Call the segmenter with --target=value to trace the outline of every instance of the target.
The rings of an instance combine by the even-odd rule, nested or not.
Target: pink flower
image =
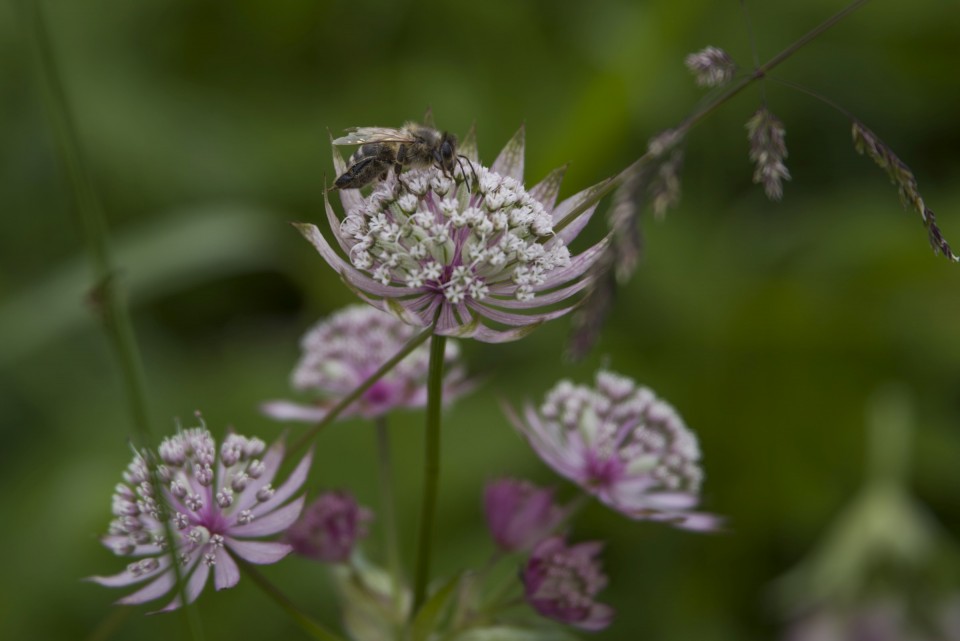
[[[213,569],[215,589],[231,588],[239,581],[239,569],[234,556],[255,564],[272,564],[291,552],[290,544],[255,539],[283,531],[298,518],[305,498],[286,502],[305,482],[312,458],[308,453],[279,489],[271,485],[284,457],[284,445],[278,440],[268,450],[262,440],[229,433],[217,452],[216,442],[205,426],[185,430],[164,440],[159,447],[159,464],[153,474],[147,463],[156,456],[136,454],[113,495],[113,520],[103,543],[117,555],[137,558],[121,573],[111,576],[94,576],[89,579],[107,587],[123,587],[146,582],[145,586],[117,601],[122,604],[140,604],[163,596],[175,588],[176,574],[170,563],[175,554],[184,577],[188,603],[198,597]],[[167,518],[175,538],[172,551],[162,519]],[[182,605],[179,594],[163,610],[172,610]],[[156,488],[155,478],[163,485]]]
[[[487,523],[491,534],[498,547],[505,552],[513,552],[528,549],[553,531],[565,516],[564,511],[553,502],[553,489],[540,488],[526,481],[511,479],[501,479],[487,484],[484,494],[484,504]]]
[[[351,305],[318,322],[301,340],[302,356],[291,377],[293,387],[299,391],[312,393],[318,398],[312,405],[286,401],[270,401],[261,406],[265,414],[279,420],[320,421],[330,408],[351,392],[405,346],[416,333],[415,328],[390,315],[366,305]],[[358,416],[376,418],[396,409],[421,407],[426,404],[429,363],[429,347],[421,345],[375,383],[342,413],[341,417]],[[470,389],[470,384],[464,381],[464,371],[459,362],[459,347],[456,341],[448,340],[445,349],[444,402],[450,402]]]
[[[611,606],[594,602],[594,596],[607,585],[607,577],[603,574],[597,557],[602,550],[603,544],[599,542],[587,542],[568,547],[562,537],[556,536],[544,540],[535,547],[521,574],[527,602],[541,615],[585,630],[594,631],[604,629],[611,623],[614,613]]]
[[[373,517],[372,511],[359,505],[350,493],[342,491],[330,491],[321,495],[305,509],[300,517],[286,532],[285,540],[292,545],[295,552],[303,556],[328,563],[341,563],[348,560],[357,542],[368,534],[366,525]]]
[[[557,472],[574,482],[612,508],[631,518],[668,522],[678,527],[693,530],[711,530],[719,526],[719,518],[691,511],[698,502],[703,473],[700,464],[700,449],[695,435],[685,425],[672,406],[659,399],[647,388],[637,386],[631,379],[606,371],[599,371],[594,389],[562,380],[547,395],[539,410],[527,403],[522,419],[509,412],[512,421],[542,459]]]
[[[302,223],[297,227],[341,277],[364,301],[416,327],[435,325],[436,335],[471,337],[484,342],[502,342],[520,339],[541,323],[568,313],[574,306],[576,295],[591,283],[589,270],[608,245],[605,239],[575,257],[566,247],[580,232],[596,208],[600,186],[583,191],[555,205],[563,170],[556,170],[528,191],[523,185],[524,138],[522,129],[507,145],[489,169],[476,162],[476,144],[464,143],[460,150],[465,156],[449,176],[436,167],[409,170],[380,182],[366,198],[357,190],[339,191],[346,215],[341,220],[327,201],[326,208],[331,233],[341,252],[336,252],[316,226]],[[333,154],[338,174],[345,169],[341,156]]]

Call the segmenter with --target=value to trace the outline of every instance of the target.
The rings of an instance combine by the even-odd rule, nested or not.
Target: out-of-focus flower
[[[319,398],[315,404],[303,404],[287,401],[269,401],[261,407],[267,415],[280,420],[318,421],[325,416],[329,408],[355,389],[401,349],[416,334],[416,329],[387,314],[365,305],[352,305],[317,323],[301,340],[302,356],[292,375],[292,386],[299,391],[315,393]],[[342,417],[359,415],[369,419],[382,416],[395,409],[422,407],[426,404],[429,363],[429,347],[424,345],[417,348],[375,383],[342,413]],[[464,379],[464,370],[458,365],[459,347],[455,341],[447,341],[445,351],[444,402],[450,402],[471,387]]]
[[[287,502],[306,480],[312,456],[308,453],[282,485],[275,489],[272,483],[284,456],[284,445],[278,440],[268,450],[262,440],[229,433],[217,451],[216,441],[205,427],[196,427],[164,439],[158,450],[159,460],[155,471],[151,470],[155,454],[136,454],[113,495],[113,521],[102,543],[118,555],[139,558],[117,575],[90,577],[92,581],[113,588],[147,582],[146,586],[117,601],[122,604],[138,604],[164,596],[176,586],[176,573],[170,563],[174,555],[182,570],[188,602],[192,602],[203,589],[212,568],[216,590],[233,587],[241,576],[233,556],[255,564],[269,564],[280,560],[292,550],[289,544],[273,541],[259,541],[253,539],[282,532],[296,520],[304,504],[303,497]],[[164,520],[168,518],[174,537],[173,550],[168,540]],[[164,610],[181,606],[179,593]],[[158,489],[155,478],[163,484]]]
[[[506,552],[513,552],[528,549],[547,535],[562,521],[565,515],[564,511],[554,503],[552,489],[538,487],[526,481],[513,479],[500,479],[487,484],[484,494],[484,506],[488,527],[493,538],[500,549]]]
[[[541,615],[585,630],[601,630],[611,623],[614,613],[610,606],[594,602],[594,596],[607,585],[607,577],[603,574],[597,557],[603,549],[602,542],[587,542],[567,547],[562,537],[555,536],[544,540],[535,547],[521,574],[527,602]]]
[[[589,269],[608,245],[605,239],[573,258],[566,246],[577,236],[594,212],[603,183],[555,204],[564,169],[554,171],[529,191],[523,187],[524,139],[522,128],[488,169],[476,162],[476,144],[466,141],[459,150],[464,154],[449,177],[436,167],[406,171],[382,181],[364,198],[357,189],[339,192],[347,215],[341,221],[327,201],[326,209],[333,236],[343,255],[335,251],[315,225],[299,224],[298,228],[348,285],[367,302],[417,327],[434,326],[437,335],[471,337],[484,342],[503,342],[519,339],[541,323],[571,311],[578,293],[589,284]],[[344,169],[343,159],[333,153],[338,173]]]
[[[781,200],[783,193],[782,180],[790,180],[790,173],[783,161],[788,156],[785,144],[785,129],[781,121],[770,112],[766,107],[762,105],[746,123],[750,148],[749,157],[756,164],[752,182],[763,185],[765,193],[770,200]]]
[[[299,555],[328,563],[341,563],[348,560],[357,542],[367,536],[367,524],[374,516],[370,510],[359,505],[351,493],[343,491],[330,491],[321,495],[303,511],[300,517],[286,532],[285,539]]]
[[[725,51],[717,47],[709,46],[700,51],[689,54],[685,60],[685,64],[694,76],[698,85],[706,87],[717,87],[727,84],[733,77],[738,66]]]
[[[928,620],[918,620],[916,608],[911,608],[906,599],[888,596],[851,607],[828,606],[809,612],[792,622],[783,636],[783,641],[960,641],[960,629],[956,599],[943,601],[937,600],[931,603],[924,600],[923,607]]]
[[[633,380],[607,371],[598,371],[594,389],[563,380],[549,392],[539,409],[528,403],[521,418],[508,411],[513,423],[527,438],[538,455],[557,472],[574,482],[612,508],[631,518],[661,521],[689,530],[712,530],[719,526],[718,517],[691,511],[698,503],[700,486],[703,478],[698,441],[673,408],[644,387],[638,387]]]
[[[909,489],[911,443],[916,422],[910,393],[898,385],[888,385],[876,392],[868,406],[868,437],[864,446],[866,454],[866,480],[854,497],[824,529],[824,534],[807,555],[775,584],[775,593],[787,624],[782,639],[790,641],[960,641],[960,597],[951,573],[956,557],[955,542]]]

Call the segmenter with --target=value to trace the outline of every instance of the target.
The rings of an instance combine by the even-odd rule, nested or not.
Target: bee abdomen
[[[372,157],[379,154],[381,145],[374,143],[368,143],[359,147],[350,157],[348,162],[351,166],[366,158]]]

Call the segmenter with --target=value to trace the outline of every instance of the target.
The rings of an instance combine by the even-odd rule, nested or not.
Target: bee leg
[[[393,166],[395,178],[394,199],[399,198],[405,186],[401,180],[402,165],[397,161]]]
[[[473,174],[474,187],[479,188],[479,181],[472,162],[464,155],[461,154],[457,156],[457,161],[460,166],[461,172],[466,181],[466,175],[463,170],[461,158],[467,160],[468,167],[470,165],[472,176]]]

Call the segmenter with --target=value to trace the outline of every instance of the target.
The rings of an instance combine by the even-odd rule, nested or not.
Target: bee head
[[[441,139],[439,147],[435,153],[435,159],[441,168],[446,172],[452,171],[456,158],[456,137],[452,134],[444,132]]]

